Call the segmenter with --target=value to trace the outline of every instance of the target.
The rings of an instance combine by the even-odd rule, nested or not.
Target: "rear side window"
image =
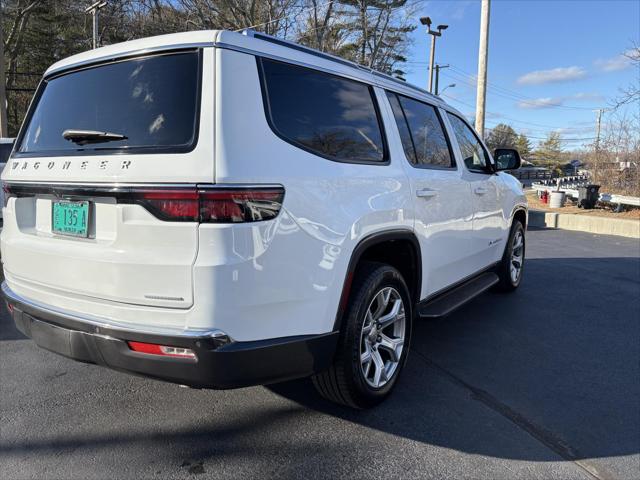
[[[135,150],[182,151],[190,149],[196,142],[199,105],[200,63],[198,51],[185,52],[150,56],[82,69],[44,80],[17,149],[21,153],[34,153],[55,152],[61,154],[96,151],[104,154],[111,150]],[[75,131],[107,132],[126,137],[104,137],[64,139],[63,133],[70,130]]]
[[[405,153],[410,162],[416,166],[443,168],[455,168],[455,163],[439,114],[433,106],[393,93],[387,92],[399,130]]]
[[[261,64],[263,90],[268,118],[274,131],[283,139],[312,153],[334,160],[349,162],[382,162],[386,160],[385,147],[379,116],[371,87],[365,84],[315,70],[263,58],[257,61]]]

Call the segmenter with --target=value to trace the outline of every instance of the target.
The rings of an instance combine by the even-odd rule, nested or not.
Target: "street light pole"
[[[94,50],[98,47],[98,14],[99,10],[103,8],[107,5],[106,1],[99,0],[90,6],[85,9],[85,13],[92,13],[93,33],[93,40],[92,42]]]
[[[431,41],[430,55],[429,62],[429,72],[428,91],[432,93],[432,87],[434,71],[435,48],[436,42],[436,35],[433,35]]]
[[[442,31],[448,28],[448,25],[438,25],[436,30],[431,30],[431,26],[432,22],[430,17],[421,17],[420,20],[421,24],[427,26],[427,33],[432,36],[430,55],[429,64],[429,73],[428,90],[431,94],[432,91],[434,71],[435,50],[436,42],[436,37],[442,36]]]

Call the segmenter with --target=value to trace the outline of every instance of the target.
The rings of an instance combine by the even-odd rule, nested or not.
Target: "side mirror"
[[[521,159],[519,154],[517,150],[513,149],[495,149],[493,157],[496,163],[496,171],[515,170],[521,167]]]

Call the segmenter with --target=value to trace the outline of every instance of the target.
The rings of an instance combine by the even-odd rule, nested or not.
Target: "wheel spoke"
[[[392,362],[398,362],[400,358],[401,349],[404,342],[402,338],[391,338],[384,334],[380,334],[381,339],[378,346],[383,349],[389,352]]]
[[[371,350],[368,344],[366,344],[365,350],[366,351],[361,354],[361,362],[363,365],[368,364],[370,363],[372,359]]]
[[[400,310],[402,306],[402,302],[400,299],[396,299],[389,313],[378,319],[379,327],[381,329],[383,329],[394,323],[394,322],[400,318],[404,318],[400,314]]]
[[[365,325],[362,332],[364,336],[365,335],[369,334],[371,332],[374,322],[373,318],[372,317],[371,312],[368,311],[367,313]]]
[[[519,258],[513,258],[512,261],[512,265],[517,269],[519,269],[521,266],[521,262]]]
[[[377,320],[383,313],[387,307],[390,296],[390,290],[387,291],[383,290],[376,295],[375,300],[375,310],[371,315],[373,320]]]
[[[515,251],[516,251],[522,247],[523,245],[522,237],[520,235],[518,236],[517,236],[514,242],[513,249]]]
[[[373,382],[376,387],[380,386],[382,382],[387,382],[387,376],[385,367],[384,362],[378,351],[374,350],[371,354],[372,359],[375,366],[375,370],[374,375]]]

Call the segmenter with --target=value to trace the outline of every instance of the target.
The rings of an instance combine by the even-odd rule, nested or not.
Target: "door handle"
[[[488,189],[485,187],[477,187],[474,189],[474,193],[478,195],[483,195],[488,193]]]
[[[425,189],[420,189],[416,191],[416,195],[417,197],[426,198],[432,198],[437,196],[438,192],[434,190],[427,188],[423,188]]]

